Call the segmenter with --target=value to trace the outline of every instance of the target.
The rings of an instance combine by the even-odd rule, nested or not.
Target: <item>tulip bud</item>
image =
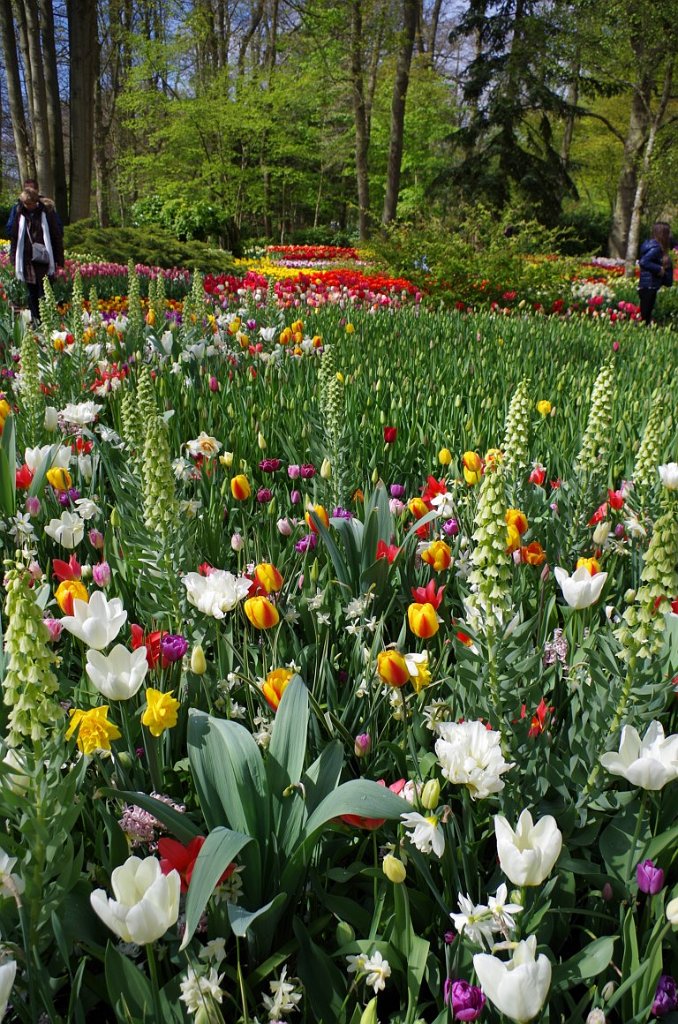
[[[606,1017],[604,1011],[598,1007],[589,1012],[586,1019],[586,1024],[606,1024]]]
[[[624,595],[624,599],[625,603],[630,604],[634,602],[636,597],[636,590],[630,588],[625,591]]]
[[[356,736],[354,744],[354,752],[356,757],[361,758],[366,757],[371,748],[371,737],[367,732]]]
[[[45,407],[44,422],[44,427],[49,432],[55,432],[58,426],[58,412],[56,408],[49,406]]]
[[[265,450],[267,446],[267,443],[262,433],[258,431],[257,442],[258,446],[261,450]]]
[[[597,525],[593,533],[593,541],[596,546],[603,546],[607,540],[610,530],[610,523],[603,521]]]
[[[319,562],[316,556],[309,572],[309,577],[313,583],[317,582],[319,575]]]
[[[219,460],[220,464],[229,469],[232,465],[234,456],[232,451],[226,451],[219,456]]]
[[[655,895],[664,887],[664,872],[662,868],[657,867],[651,859],[647,859],[637,864],[636,877],[639,891],[649,895]]]
[[[114,506],[111,512],[110,517],[110,523],[111,527],[115,529],[119,527],[121,522],[119,513],[116,506]]]
[[[438,460],[441,465],[446,466],[450,464],[452,460],[452,455],[449,449],[445,447],[439,450],[438,456]]]
[[[372,483],[376,485],[378,483],[379,479],[379,472],[377,468],[375,467],[372,473],[371,478]]]
[[[322,463],[320,470],[320,475],[323,479],[327,480],[331,479],[332,473],[332,469],[330,461],[328,458],[325,458]]]
[[[601,991],[601,996],[605,1002],[609,1001],[612,997],[617,987],[616,983],[613,981],[608,981],[603,987]]]
[[[281,536],[288,537],[292,534],[292,527],[289,519],[285,518],[281,518],[277,520],[277,529]]]
[[[360,1018],[359,1024],[378,1024],[377,1011],[377,998],[375,995],[366,1006]]]
[[[231,547],[234,552],[240,552],[244,545],[244,540],[241,534],[237,533],[232,534],[231,541]]]
[[[336,927],[335,933],[335,937],[338,945],[341,946],[351,943],[355,940],[355,932],[351,925],[344,921],[339,921]]]
[[[406,875],[406,868],[402,861],[398,858],[388,853],[384,858],[382,865],[383,871],[387,878],[394,884],[401,884],[405,881]]]
[[[427,781],[423,788],[420,799],[421,805],[428,810],[433,810],[438,806],[440,795],[440,784],[438,780],[434,778]]]
[[[202,675],[206,672],[207,666],[204,651],[202,645],[198,644],[194,646],[191,655],[190,664],[190,668],[193,673],[197,675]]]

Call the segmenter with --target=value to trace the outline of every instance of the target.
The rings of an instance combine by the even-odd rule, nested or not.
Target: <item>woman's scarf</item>
[[[15,260],[15,275],[18,281],[25,281],[24,270],[24,244],[28,221],[24,213],[21,213],[19,221],[19,226]],[[48,275],[53,276],[55,272],[55,264],[51,240],[48,223],[44,210],[41,215],[41,222],[43,238],[43,243],[48,251],[49,259]]]

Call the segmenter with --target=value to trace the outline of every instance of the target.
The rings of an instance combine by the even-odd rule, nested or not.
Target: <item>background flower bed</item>
[[[81,1019],[127,1000],[133,1015],[184,1020],[190,1004],[178,983],[210,975],[197,956],[207,939],[225,938],[225,954],[203,999],[216,1020],[218,991],[224,1020],[251,1019],[361,1019],[364,1007],[389,1020],[446,1020],[445,980],[472,979],[473,934],[456,934],[459,892],[480,907],[511,877],[498,868],[493,815],[499,810],[513,826],[526,806],[536,819],[554,813],[566,846],[549,877],[509,898],[517,907],[512,939],[534,934],[553,967],[542,1019],[584,1020],[595,1005],[625,1021],[648,1019],[660,975],[669,970],[677,947],[664,908],[675,889],[675,782],[648,796],[598,766],[602,749],[616,750],[623,721],[644,730],[653,717],[676,731],[670,649],[636,656],[632,674],[622,660],[622,614],[634,604],[654,527],[675,509],[675,495],[660,486],[656,466],[676,455],[675,359],[671,334],[626,324],[439,314],[414,306],[394,312],[324,309],[298,314],[241,294],[242,309],[219,311],[191,292],[181,326],[163,321],[157,296],[150,296],[155,323],[146,323],[133,288],[125,316],[108,325],[81,316],[77,291],[67,324],[47,307],[43,347],[7,331],[3,445],[15,434],[20,469],[27,449],[62,438],[76,445],[68,467],[79,498],[36,476],[17,497],[22,522],[5,506],[9,559],[24,538],[42,575],[24,593],[58,622],[53,561],[70,556],[66,533],[44,528],[68,510],[97,534],[74,545],[87,590],[121,600],[128,617],[116,642],[133,647],[139,622],[148,654],[147,692],[110,703],[110,730],[92,735],[114,754],[79,757],[73,736],[65,746],[58,704],[41,737],[23,740],[16,755],[28,770],[27,793],[3,787],[8,829],[5,849],[24,888],[21,909],[11,895],[0,904],[2,932],[19,964],[13,1011],[26,1021],[45,1009],[55,1019]],[[200,935],[181,953],[181,928],[156,945],[160,1005],[152,1007],[153,969],[129,968],[143,953],[111,943],[88,899],[128,857],[131,837],[140,855],[156,853],[133,803],[165,822],[185,847],[195,834],[211,835],[184,912]],[[505,789],[481,798],[450,776],[435,723],[481,720],[502,734]],[[250,617],[239,599],[217,619],[183,582],[204,563],[241,577],[255,565],[276,566],[282,581],[272,594],[278,621],[262,631],[262,594]],[[466,601],[490,525],[499,539],[492,557],[503,582],[504,622],[476,629]],[[104,704],[84,669],[86,652],[66,627],[57,642],[56,699],[82,711]],[[600,602],[579,612],[568,607],[546,566],[573,571],[578,557],[596,557],[606,577]],[[539,566],[504,556],[507,507],[519,508],[546,558]],[[424,676],[395,687],[378,657],[392,646],[428,660]],[[411,632],[412,590],[432,585],[442,623],[430,637]],[[440,493],[445,516],[419,525],[407,502]],[[334,787],[409,779],[412,807],[392,794]],[[665,873],[655,896],[640,889],[635,865],[651,856]],[[152,735],[157,700],[149,690],[179,699],[174,723]],[[25,651],[12,645],[10,608],[6,668],[23,672],[43,641]],[[436,821],[413,843],[397,820],[402,809]],[[678,595],[675,559],[669,559],[656,616]],[[251,734],[248,781],[237,784],[239,728]],[[486,501],[498,448],[505,452],[504,495]],[[187,652],[172,661],[161,655],[162,632],[186,637]],[[305,509],[307,501],[338,512],[327,531]],[[162,792],[186,810],[178,816],[148,801],[150,791]],[[435,539],[450,548],[437,570],[424,555]],[[232,861],[241,869],[209,901],[206,923],[200,912]],[[486,476],[469,483],[470,452],[485,457]],[[46,405],[62,411],[57,436],[43,426]],[[282,671],[299,673],[277,709]],[[402,549],[393,561],[377,557],[378,540]],[[426,836],[440,833],[445,852],[426,851]],[[221,828],[252,837],[240,848]],[[483,1017],[498,1019],[488,1001]]]

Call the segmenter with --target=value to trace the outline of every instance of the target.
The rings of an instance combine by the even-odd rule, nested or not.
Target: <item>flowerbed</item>
[[[10,1000],[9,1020],[305,1021],[569,1020],[576,1022],[675,1020],[678,895],[677,845],[678,499],[676,366],[672,335],[627,323],[433,313],[411,302],[400,309],[282,309],[279,295],[210,282],[186,295],[181,323],[170,321],[156,280],[144,308],[133,278],[125,314],[108,323],[76,287],[66,322],[48,300],[39,339],[5,317],[0,485],[5,563],[2,737],[2,867],[0,1003]]]

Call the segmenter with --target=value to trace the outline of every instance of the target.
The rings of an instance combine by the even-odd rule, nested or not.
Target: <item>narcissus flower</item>
[[[423,639],[427,639],[433,636],[438,632],[439,626],[439,621],[436,609],[432,604],[428,603],[421,604],[417,602],[409,605],[407,613],[409,626],[412,632],[418,637]]]
[[[102,705],[87,711],[75,708],[70,711],[70,724],[66,734],[66,740],[70,739],[77,733],[77,745],[79,750],[88,756],[98,750],[109,751],[111,747],[111,741],[121,738],[121,734],[115,724],[108,721],[108,706]]]
[[[431,674],[429,667],[428,655],[425,653],[414,653],[405,655],[406,664],[410,677],[410,681],[414,690],[418,693],[423,689],[428,686],[431,680]]]
[[[386,683],[394,687],[399,688],[406,684],[410,678],[410,673],[404,655],[395,649],[389,649],[379,653],[377,657],[377,672],[380,678]]]
[[[474,486],[480,481],[482,474],[482,461],[479,455],[473,451],[466,451],[462,457],[462,465],[464,478],[469,486]]]
[[[246,616],[252,625],[257,629],[263,630],[271,628],[277,625],[279,621],[279,613],[276,607],[266,597],[260,596],[256,596],[248,599],[244,602],[244,608]]]
[[[242,501],[247,500],[251,495],[251,487],[247,477],[243,474],[238,474],[230,480],[231,493],[235,500]]]
[[[173,697],[173,691],[163,692],[149,687],[145,693],[147,705],[141,719],[142,724],[146,726],[154,737],[158,737],[166,730],[176,726],[178,718],[177,713],[181,703]]]
[[[317,504],[309,506],[305,514],[305,521],[313,533],[318,533],[318,526],[312,514],[327,528],[329,528],[329,517],[326,510],[322,505]]]
[[[64,614],[71,616],[73,615],[73,601],[77,599],[86,603],[89,601],[89,595],[84,585],[79,580],[72,579],[62,581],[55,592],[55,596],[58,604]]]
[[[431,566],[435,572],[439,572],[448,569],[452,560],[451,548],[443,540],[437,540],[430,544],[421,554],[422,561]]]
[[[262,694],[273,711],[277,711],[284,692],[291,680],[294,674],[294,670],[287,668],[277,668],[269,672],[262,686]]]

